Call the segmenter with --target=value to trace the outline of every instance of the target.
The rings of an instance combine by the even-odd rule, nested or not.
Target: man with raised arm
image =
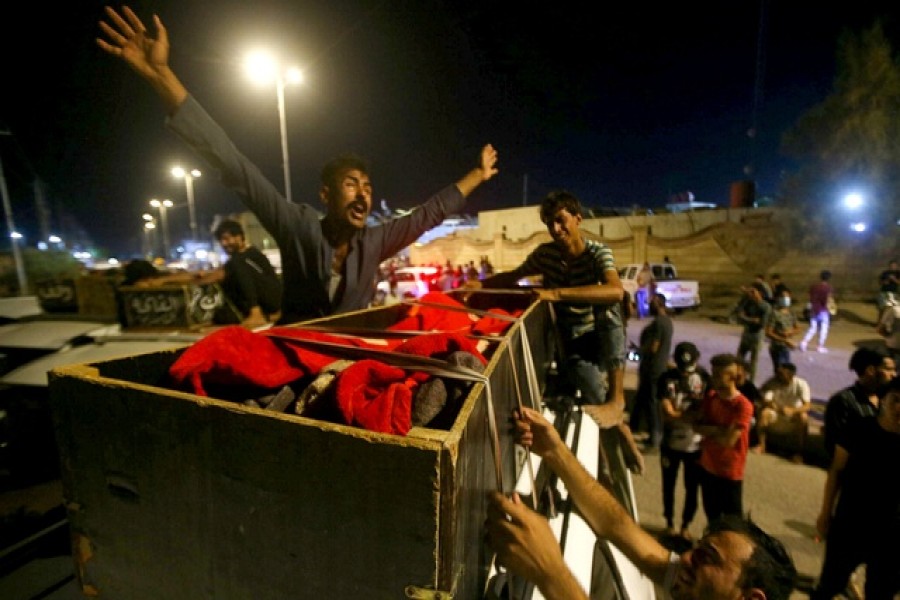
[[[372,188],[366,163],[354,155],[338,156],[322,169],[319,195],[327,210],[323,218],[312,205],[290,203],[235,146],[222,129],[205,111],[169,66],[169,43],[167,31],[159,17],[153,15],[156,37],[152,37],[136,14],[126,5],[119,11],[106,6],[107,20],[99,23],[105,38],[96,39],[100,48],[123,61],[151,85],[165,105],[167,127],[218,173],[222,182],[236,193],[276,241],[281,253],[283,280],[282,315],[278,323],[289,323],[327,315],[366,308],[373,300],[379,264],[416,240],[421,234],[442,222],[449,215],[461,212],[467,198],[481,183],[496,175],[497,153],[489,143],[482,149],[478,166],[419,206],[408,215],[374,227],[367,227],[366,221],[372,207]]]

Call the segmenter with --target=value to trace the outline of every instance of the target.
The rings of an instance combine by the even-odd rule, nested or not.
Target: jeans
[[[661,449],[661,459],[664,515],[668,527],[672,527],[674,523],[674,510],[675,490],[680,466],[683,464],[683,477],[685,492],[685,497],[681,520],[681,528],[684,529],[688,527],[696,513],[699,503],[699,491],[701,468],[698,463],[700,451],[687,452],[671,449],[664,445]]]
[[[701,491],[704,510],[709,524],[725,515],[743,516],[742,503],[742,480],[732,480],[717,476],[700,467],[701,477]]]
[[[648,444],[655,448],[659,448],[662,437],[662,419],[660,403],[658,396],[658,379],[661,374],[656,374],[649,370],[639,373],[638,389],[635,396],[634,405],[631,413],[629,425],[633,432],[638,432],[642,421],[646,417],[649,436]]]
[[[782,364],[790,362],[790,349],[786,346],[775,344],[770,344],[769,352],[772,362],[773,368],[773,372],[777,372],[778,367]]]
[[[818,331],[818,344],[820,348],[824,348],[830,325],[830,315],[827,311],[823,311],[810,316],[810,321],[809,328],[802,341],[802,346],[805,347],[812,339]]]
[[[743,360],[748,360],[749,364],[749,370],[748,377],[749,381],[753,382],[757,368],[759,351],[762,344],[762,331],[749,333],[745,331],[741,336],[737,352],[737,356]],[[745,358],[749,352],[749,359]]]
[[[612,308],[606,311],[602,318],[598,318],[593,329],[575,338],[563,341],[565,356],[563,363],[564,376],[580,390],[582,395],[582,404],[605,404],[608,390],[608,374],[611,370],[624,367],[626,354],[624,326],[619,312]]]

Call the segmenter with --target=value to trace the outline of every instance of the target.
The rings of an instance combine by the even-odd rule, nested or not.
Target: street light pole
[[[161,201],[153,198],[150,202],[151,206],[158,209],[160,216],[160,222],[162,227],[163,239],[164,260],[168,261],[170,259],[169,248],[169,237],[167,219],[167,209],[172,207],[173,205],[172,201],[167,199]]]
[[[266,83],[275,80],[279,119],[283,166],[285,198],[292,203],[291,184],[285,102],[285,88],[287,83],[298,84],[303,81],[303,73],[298,69],[293,67],[283,71],[280,68],[272,58],[262,53],[255,53],[248,56],[245,61],[245,68],[248,75],[258,82]]]
[[[2,161],[0,161],[0,192],[6,217],[7,228],[17,273],[19,289],[19,295],[24,297],[28,292],[28,284],[22,255],[19,245],[19,240],[22,236],[15,228],[10,200],[3,170]],[[0,135],[5,135],[9,133],[0,131]]]
[[[282,77],[278,77],[276,83],[276,88],[279,114],[283,164],[285,192],[285,196],[288,202],[292,202],[289,155],[286,122],[285,102],[284,98],[285,82]]]
[[[191,232],[192,236],[192,241],[197,241],[198,237],[198,232],[195,209],[193,185],[193,179],[201,177],[201,173],[198,169],[193,169],[188,172],[183,168],[176,166],[171,171],[174,176],[180,178],[184,178],[185,182],[189,214]]]

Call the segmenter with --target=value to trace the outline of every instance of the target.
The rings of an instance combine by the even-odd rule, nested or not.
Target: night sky
[[[691,190],[698,200],[728,205],[730,183],[743,178],[751,164],[758,196],[775,195],[780,177],[794,166],[778,153],[781,134],[832,90],[839,33],[866,29],[880,16],[896,51],[900,46],[896,8],[890,14],[868,2],[853,2],[831,11],[814,2],[618,3],[616,7],[580,2],[510,3],[426,0],[160,1],[131,3],[153,32],[150,17],[156,11],[169,29],[174,71],[246,154],[282,189],[281,151],[275,89],[253,87],[239,67],[244,52],[263,43],[305,70],[306,84],[286,91],[293,200],[318,203],[318,169],[331,156],[351,150],[370,159],[376,201],[386,199],[392,208],[412,207],[474,166],[481,145],[490,141],[498,148],[500,174],[470,198],[470,212],[536,203],[551,189],[568,188],[591,207],[662,206],[671,194]],[[185,187],[168,172],[177,163],[205,171],[194,187],[200,230],[207,229],[215,214],[243,210],[241,203],[163,127],[164,111],[154,92],[122,63],[94,45],[104,2],[79,1],[22,5],[0,25],[3,62],[0,126],[11,134],[0,137],[0,156],[17,226],[32,245],[41,236],[32,180],[41,179],[53,232],[64,234],[79,225],[97,244],[122,257],[140,252],[141,217],[150,198],[171,198],[178,206],[169,212],[173,240],[188,233]]]

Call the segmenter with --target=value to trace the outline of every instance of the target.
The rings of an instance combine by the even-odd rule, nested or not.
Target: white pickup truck
[[[650,263],[651,268],[655,282],[655,293],[665,296],[668,309],[678,312],[690,308],[695,309],[699,307],[701,303],[698,281],[692,280],[679,279],[674,265],[670,263]],[[625,290],[631,295],[632,299],[636,298],[637,284],[637,276],[643,265],[639,263],[625,265],[619,268],[619,276]]]

